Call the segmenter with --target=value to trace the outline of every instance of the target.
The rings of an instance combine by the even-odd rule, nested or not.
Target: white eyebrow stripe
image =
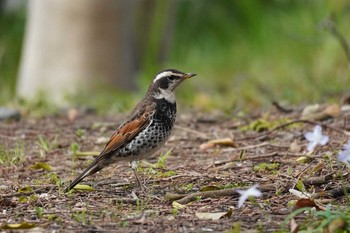
[[[173,76],[171,75],[180,77],[183,75],[179,73],[175,73],[170,71],[165,71],[160,73],[154,78],[153,83],[162,78],[168,76]]]

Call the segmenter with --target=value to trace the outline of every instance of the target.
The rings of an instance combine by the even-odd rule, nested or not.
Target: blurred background
[[[338,101],[349,92],[350,83],[349,70],[350,59],[348,43],[350,39],[350,2],[345,0],[219,0],[215,1],[205,0],[101,0],[44,0],[0,0],[0,105],[27,106],[34,108],[60,106],[90,106],[101,112],[117,112],[127,110],[143,96],[155,74],[164,68],[175,68],[185,72],[193,72],[199,74],[177,90],[177,97],[185,106],[204,111],[220,110],[230,113],[235,111],[269,107],[273,100],[286,105]]]

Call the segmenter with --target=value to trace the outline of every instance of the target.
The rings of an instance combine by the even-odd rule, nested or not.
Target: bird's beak
[[[193,73],[187,73],[183,75],[183,79],[187,79],[192,77],[197,75]]]

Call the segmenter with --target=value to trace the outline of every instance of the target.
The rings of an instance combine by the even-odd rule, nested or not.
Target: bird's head
[[[153,92],[155,98],[159,99],[163,98],[171,102],[175,102],[174,91],[175,88],[182,82],[186,79],[190,78],[196,75],[197,74],[191,73],[186,73],[173,69],[167,69],[158,73],[155,77],[151,85],[149,91]]]

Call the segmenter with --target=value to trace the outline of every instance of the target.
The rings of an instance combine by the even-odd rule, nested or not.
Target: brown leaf
[[[339,105],[335,104],[327,106],[323,112],[323,113],[328,115],[332,117],[336,117],[340,115],[341,111],[341,109]]]
[[[9,198],[2,198],[4,199],[0,199],[0,206],[7,207],[16,207],[16,203],[12,202]]]
[[[324,207],[321,206],[317,204],[314,200],[303,198],[298,200],[295,206],[298,210],[300,208],[310,207],[314,207],[318,210],[324,210]]]
[[[205,143],[201,144],[199,148],[202,150],[207,150],[205,149],[213,148],[215,146],[234,147],[236,147],[236,145],[232,139],[230,138],[220,138],[222,139],[217,139],[211,140]]]
[[[305,108],[301,116],[302,119],[309,120],[320,120],[320,121],[339,116],[341,112],[341,109],[339,105],[335,104],[325,107],[322,111],[317,105],[310,106]]]

